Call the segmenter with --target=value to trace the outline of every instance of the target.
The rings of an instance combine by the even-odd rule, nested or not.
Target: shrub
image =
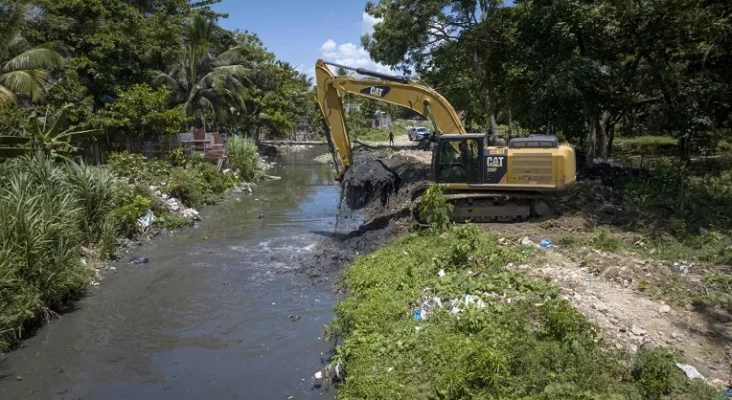
[[[139,218],[145,214],[152,204],[152,200],[139,194],[135,194],[133,198],[126,202],[114,211],[114,218],[117,230],[118,233],[127,237],[134,237],[138,232],[137,227]]]
[[[84,242],[88,244],[100,242],[102,237],[109,228],[111,214],[114,207],[114,181],[112,176],[106,171],[99,168],[73,164],[68,164],[65,171],[67,184],[72,194],[79,202],[82,209],[82,217],[79,222],[81,230],[84,234]],[[104,240],[109,240],[108,235]]]
[[[448,203],[439,184],[432,183],[421,198],[418,211],[421,215],[426,215],[426,219],[430,226],[430,229],[434,232],[442,232],[449,228],[450,224],[449,216],[454,207]]]
[[[189,169],[174,169],[171,174],[171,179],[168,188],[170,195],[179,199],[186,205],[190,207],[196,207],[204,203],[205,197],[204,193],[205,181],[200,174],[195,173],[195,168]]]
[[[231,136],[227,141],[225,147],[229,165],[238,172],[242,178],[247,181],[253,181],[257,176],[259,157],[256,144],[252,139],[246,137],[236,136]]]
[[[139,183],[143,182],[156,185],[160,185],[166,181],[170,175],[170,167],[167,162],[156,159],[147,159],[144,155],[140,154],[124,151],[109,154],[107,161],[107,165],[114,174],[119,177],[128,179],[132,183]]]
[[[70,170],[41,155],[19,157],[4,164],[5,185],[0,191],[0,282],[0,345],[0,351],[5,350],[19,339],[28,323],[40,317],[50,318],[53,309],[57,309],[66,301],[82,291],[90,278],[90,270],[80,262],[80,243],[84,236],[83,227],[90,227],[93,232],[97,223],[96,211],[90,212],[84,207],[87,200],[77,198],[78,191],[69,188],[68,181],[73,179],[66,175]],[[96,186],[95,181],[88,186]]]
[[[169,212],[165,212],[155,216],[156,217],[153,225],[158,228],[177,229],[186,227],[191,225],[191,221],[183,215],[175,213]]]
[[[173,166],[178,167],[184,166],[186,162],[186,160],[183,149],[182,147],[177,147],[170,152],[170,158],[173,165]]]

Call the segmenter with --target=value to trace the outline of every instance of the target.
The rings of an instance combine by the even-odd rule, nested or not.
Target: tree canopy
[[[193,126],[227,130],[257,137],[261,134],[276,136],[289,135],[301,116],[307,114],[314,104],[312,96],[302,96],[312,86],[305,76],[267,50],[256,34],[245,31],[228,31],[217,23],[228,15],[215,12],[212,7],[221,0],[0,0],[0,108],[4,121],[0,125],[0,136],[23,135],[30,127],[28,118],[36,108],[54,115],[62,110],[69,123],[84,129],[100,128],[108,138],[146,139],[163,134],[188,131]],[[24,121],[20,128],[13,121]]]
[[[648,131],[676,136],[684,154],[730,132],[732,117],[730,105],[732,82],[729,65],[732,57],[732,4],[723,0],[655,0],[651,1],[603,0],[590,2],[578,0],[518,0],[508,7],[498,0],[383,0],[365,5],[365,12],[381,20],[374,27],[373,34],[364,36],[361,41],[374,60],[418,75],[444,95],[460,110],[465,112],[468,126],[491,126],[494,115],[504,122],[513,121],[528,129],[555,132],[583,145],[588,158],[607,157],[616,129]]]

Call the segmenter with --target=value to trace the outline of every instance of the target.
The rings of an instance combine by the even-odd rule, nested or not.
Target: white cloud
[[[321,47],[321,56],[324,61],[331,62],[355,68],[362,68],[383,73],[393,73],[389,68],[381,64],[374,62],[370,57],[368,53],[364,48],[353,43],[346,43],[338,44],[330,38]]]
[[[383,19],[374,17],[370,15],[363,11],[362,18],[362,34],[367,34],[371,35],[374,31],[374,25],[382,21]]]
[[[320,46],[319,52],[322,59],[327,62],[331,62],[355,68],[361,68],[382,73],[393,74],[397,74],[386,66],[375,62],[371,59],[367,51],[360,45],[350,42],[338,44],[334,39],[329,39]],[[382,20],[373,17],[364,12],[362,15],[362,21],[361,26],[362,34],[369,34],[373,33],[373,26]],[[306,69],[303,65],[297,68],[311,77],[314,77],[314,67]],[[335,68],[331,67],[331,71],[335,72]]]
[[[330,51],[334,51],[336,48],[336,42],[331,39],[330,39],[324,43],[321,47],[321,51],[323,52]]]

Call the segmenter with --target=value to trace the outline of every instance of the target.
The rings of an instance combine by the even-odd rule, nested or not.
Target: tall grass
[[[233,169],[237,170],[241,177],[247,181],[253,181],[257,177],[259,157],[256,144],[252,139],[246,137],[236,136],[232,136],[227,141],[225,148],[229,163]]]
[[[0,351],[5,350],[18,341],[27,326],[42,319],[47,319],[68,300],[80,294],[91,279],[91,270],[81,262],[81,244],[98,244],[102,240],[111,210],[112,180],[108,175],[92,167],[78,166],[65,162],[59,163],[38,154],[6,161],[0,169],[0,177],[5,183],[0,191],[0,292]]]

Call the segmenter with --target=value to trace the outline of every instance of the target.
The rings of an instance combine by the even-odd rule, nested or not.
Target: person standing
[[[394,138],[393,131],[390,131],[388,138],[389,138],[389,143],[392,147],[394,144]]]

